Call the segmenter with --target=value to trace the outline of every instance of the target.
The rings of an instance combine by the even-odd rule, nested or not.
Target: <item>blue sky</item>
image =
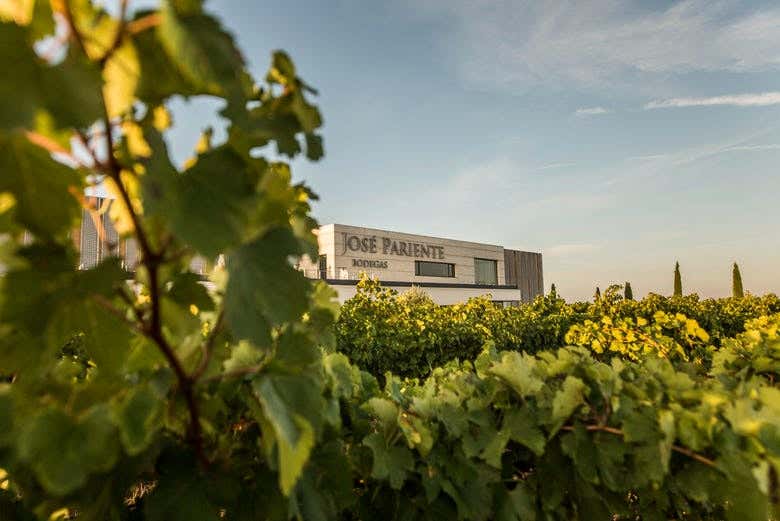
[[[729,294],[731,262],[739,261],[747,290],[780,292],[780,172],[780,7],[776,3],[690,0],[686,2],[394,0],[383,2],[353,0],[237,2],[212,0],[207,4],[235,34],[256,77],[263,77],[273,48],[289,51],[303,78],[320,90],[318,102],[324,115],[325,158],[318,163],[294,162],[294,172],[322,197],[314,212],[321,223],[336,222],[492,243],[544,253],[545,285],[553,282],[567,298],[589,298],[596,287],[630,280],[636,294],[671,292],[673,263],[681,261],[685,290],[711,297]],[[188,157],[202,127],[221,124],[204,116],[214,109],[207,101],[173,102],[178,129],[170,136],[177,159]]]

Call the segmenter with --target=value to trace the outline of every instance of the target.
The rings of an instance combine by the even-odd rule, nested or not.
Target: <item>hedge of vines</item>
[[[0,84],[0,288],[0,513],[1,521],[196,521],[432,519],[516,520],[569,519],[768,519],[777,517],[780,414],[778,316],[768,314],[747,323],[745,332],[727,339],[732,323],[719,330],[673,309],[653,309],[605,322],[604,315],[548,297],[521,312],[494,314],[492,305],[478,301],[443,311],[418,296],[405,302],[380,296],[345,309],[334,331],[338,308],[328,287],[304,279],[289,260],[317,253],[309,202],[315,196],[305,184],[293,184],[285,157],[322,157],[321,115],[310,99],[314,93],[285,53],[274,52],[265,78],[254,79],[231,35],[197,0],[167,0],[156,9],[133,9],[123,0],[112,13],[87,0],[0,2],[0,62],[8,69]],[[80,269],[71,234],[84,210],[98,216],[83,192],[99,184],[116,196],[110,216],[122,238],[135,238],[140,251],[138,268],[129,275],[113,255],[91,269]],[[228,133],[216,144],[207,131],[190,161],[178,166],[168,156],[165,136],[174,123],[166,107],[173,96],[206,96],[219,101]],[[360,324],[352,341],[379,331],[384,342],[403,336],[396,347],[432,373],[426,380],[370,375],[383,367],[374,342],[350,359],[334,350],[351,314]],[[195,256],[213,261],[207,288],[189,268]],[[393,326],[365,319],[375,299]],[[396,373],[414,374],[402,355],[395,355]],[[448,362],[453,346],[470,353],[461,363]],[[424,349],[413,347],[428,327],[434,331]],[[556,349],[569,333],[576,346]],[[438,324],[416,309],[438,313]]]
[[[306,460],[294,471],[274,465],[276,448],[267,436],[262,402],[249,402],[248,414],[213,428],[231,457],[214,468],[200,469],[192,453],[176,446],[164,423],[151,423],[144,434],[155,439],[156,466],[148,468],[147,455],[123,460],[122,478],[127,487],[123,505],[63,492],[61,472],[86,471],[88,484],[105,479],[105,462],[55,461],[69,453],[51,454],[50,468],[24,458],[29,443],[42,443],[36,429],[58,424],[52,409],[41,411],[31,425],[0,418],[12,426],[4,438],[5,456],[17,454],[1,503],[12,520],[32,519],[63,504],[83,505],[68,512],[77,519],[101,519],[111,511],[116,519],[493,519],[506,520],[677,519],[742,520],[775,519],[780,498],[777,468],[780,463],[780,389],[774,384],[780,370],[780,314],[751,321],[747,332],[725,343],[707,376],[675,365],[667,359],[648,355],[637,363],[616,357],[601,360],[588,349],[572,347],[529,354],[486,347],[474,362],[449,363],[421,382],[387,375],[384,388],[340,354],[322,355],[312,347],[305,353],[310,365],[309,388],[296,387],[305,381],[271,368],[263,378],[253,375],[222,385],[228,399],[220,409],[242,408],[241,401],[262,396],[270,377],[286,393],[277,397],[286,408],[293,404],[315,426]],[[38,486],[51,497],[28,512],[12,495],[32,492]],[[10,385],[0,390],[0,411],[10,411],[16,402]],[[95,411],[77,423],[75,428],[91,431],[101,425]],[[9,449],[16,428],[34,438]],[[89,433],[91,442],[107,434]],[[95,455],[95,447],[86,449],[84,457]],[[274,364],[290,364],[283,355]]]
[[[389,371],[401,376],[420,377],[428,375],[434,368],[454,360],[474,360],[488,340],[500,350],[519,350],[529,353],[572,345],[591,346],[596,353],[607,351],[629,354],[635,359],[649,352],[658,352],[667,357],[709,364],[713,353],[724,341],[744,331],[746,321],[780,312],[780,299],[773,295],[701,300],[698,296],[668,297],[652,294],[639,301],[622,299],[616,285],[608,289],[602,297],[594,301],[569,304],[554,294],[537,297],[532,303],[508,308],[494,305],[487,297],[472,299],[465,303],[451,306],[438,306],[420,290],[404,293],[382,286],[378,281],[365,278],[358,285],[357,294],[342,306],[336,328],[337,348],[364,369],[379,377]]]

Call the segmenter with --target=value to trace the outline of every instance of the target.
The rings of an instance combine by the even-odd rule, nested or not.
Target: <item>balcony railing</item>
[[[372,278],[374,277],[381,278],[382,273],[368,270],[350,270],[346,268],[338,268],[334,269],[333,267],[324,270],[299,268],[305,277],[313,279],[349,280],[359,280],[363,274],[365,274]]]

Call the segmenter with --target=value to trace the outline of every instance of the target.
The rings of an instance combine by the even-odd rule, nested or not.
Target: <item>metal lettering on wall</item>
[[[383,269],[387,269],[389,265],[388,261],[384,260],[352,259],[352,267],[374,268]]]
[[[375,236],[367,237],[363,237],[342,233],[344,248],[341,254],[342,256],[348,251],[366,253],[381,253],[385,255],[393,255],[419,258],[444,259],[444,247],[423,243],[407,241],[398,241],[385,237],[379,237]]]

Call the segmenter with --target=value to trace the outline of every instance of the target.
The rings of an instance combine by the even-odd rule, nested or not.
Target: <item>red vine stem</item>
[[[132,35],[137,34],[145,30],[158,26],[161,22],[161,15],[157,12],[127,23],[127,32]]]
[[[117,50],[121,47],[126,31],[126,17],[128,2],[128,0],[121,0],[120,5],[120,10],[119,19],[120,21],[114,40],[109,48],[100,59],[101,68],[104,68],[106,63]]]
[[[76,25],[72,15],[70,0],[64,0],[64,6],[63,13],[70,31],[71,37],[75,40],[85,57],[89,56],[83,39]]]
[[[131,218],[142,255],[141,264],[147,269],[151,308],[150,320],[141,320],[138,329],[157,345],[175,374],[186,403],[190,418],[188,429],[188,438],[202,466],[207,467],[209,463],[204,452],[199,406],[195,394],[195,380],[186,373],[173,348],[164,336],[162,329],[161,297],[159,279],[159,268],[164,258],[165,248],[155,251],[152,247],[121,177],[122,170],[114,154],[114,145],[110,119],[105,98],[101,89],[101,94],[105,134],[107,164],[103,165],[106,175],[113,180],[116,185],[122,202]],[[88,57],[83,38],[74,22],[69,0],[65,0],[64,15],[73,37],[86,57]],[[121,45],[125,25],[124,15],[112,46],[100,60],[101,69],[116,49]],[[123,16],[126,9],[126,2],[123,1],[122,10]]]
[[[671,448],[674,451],[689,457],[705,465],[712,467],[717,467],[716,462],[685,447],[673,444]],[[590,432],[604,432],[619,436],[624,437],[624,432],[620,429],[612,427],[599,425],[587,425],[583,427]],[[574,431],[575,427],[573,426],[565,426],[560,429],[568,432]]]

